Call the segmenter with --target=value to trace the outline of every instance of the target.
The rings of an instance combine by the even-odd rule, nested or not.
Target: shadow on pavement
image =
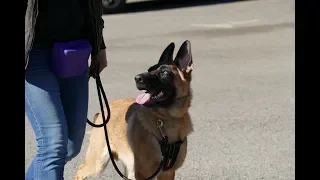
[[[136,2],[128,3],[125,8],[121,11],[116,13],[108,13],[111,14],[117,14],[132,13],[136,12],[153,11],[165,10],[179,8],[183,8],[188,7],[212,5],[216,4],[227,3],[231,3],[245,1],[254,1],[252,0],[150,0],[148,1]]]

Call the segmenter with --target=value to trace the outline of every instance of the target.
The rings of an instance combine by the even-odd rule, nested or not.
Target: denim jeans
[[[71,160],[80,152],[85,132],[88,107],[88,69],[82,74],[77,76],[65,78],[58,78],[51,70],[51,50],[39,49],[33,49],[30,53],[29,65],[25,72],[25,110],[26,114],[35,134],[37,143],[37,153],[32,162],[26,174],[26,180],[63,180],[64,167],[67,161]]]

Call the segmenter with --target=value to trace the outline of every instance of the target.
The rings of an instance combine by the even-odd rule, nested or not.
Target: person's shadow
[[[250,1],[248,0],[148,0],[150,1],[132,2],[128,2],[123,10],[117,12],[117,14],[122,13],[130,13],[148,11],[155,11],[171,9],[177,8],[181,8],[195,6],[203,6],[216,4],[227,3],[237,2],[244,1]],[[112,14],[111,13],[108,13],[108,14]],[[113,14],[115,14],[116,13],[112,13]]]

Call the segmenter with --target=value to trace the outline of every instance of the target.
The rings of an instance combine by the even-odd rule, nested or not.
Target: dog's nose
[[[136,83],[143,83],[143,79],[142,75],[138,74],[140,75],[136,75],[135,78]]]

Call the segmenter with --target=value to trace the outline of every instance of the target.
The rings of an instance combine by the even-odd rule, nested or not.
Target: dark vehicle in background
[[[126,3],[126,0],[102,0],[102,3],[104,8],[104,12],[107,13],[114,13],[118,12],[123,9]]]
[[[163,4],[168,2],[168,3],[176,7],[181,7],[181,2],[185,3],[186,2],[197,2],[202,0],[194,0],[196,1],[190,0],[140,0],[132,2],[131,1],[132,5],[135,4],[137,8],[140,9],[137,6],[142,6],[142,3],[144,3],[143,7],[144,6],[152,7],[156,6],[158,7],[165,6],[167,6]],[[102,0],[102,4],[104,8],[104,13],[108,14],[117,13],[121,12],[126,9],[126,5],[130,2],[127,2],[130,0]],[[229,0],[221,0],[224,1],[231,1]],[[213,1],[211,0],[205,0],[208,1]]]

